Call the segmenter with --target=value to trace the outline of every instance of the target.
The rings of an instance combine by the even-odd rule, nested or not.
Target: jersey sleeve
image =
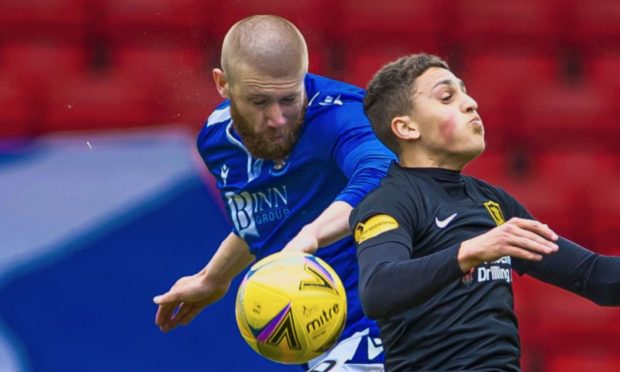
[[[367,193],[376,188],[381,180],[385,175],[391,161],[395,159],[395,155],[390,151],[377,139],[363,110],[362,102],[356,101],[346,101],[344,105],[336,108],[330,112],[330,116],[325,118],[329,125],[324,125],[325,131],[319,135],[334,138],[330,151],[331,156],[345,175],[349,180],[346,186],[334,200],[345,202],[355,207]]]
[[[530,261],[517,258],[513,259],[513,266],[520,275],[527,274],[540,280],[567,290],[601,305],[607,305],[620,306],[620,258],[600,255],[593,252],[567,239],[560,237],[557,243],[559,247],[558,251],[553,254],[545,256],[541,261]],[[509,209],[510,216],[531,219],[535,219],[520,202],[501,189],[503,193]]]
[[[371,194],[364,202],[354,209],[350,217],[350,226],[353,232],[354,239],[358,247],[358,254],[371,247],[388,245],[402,249],[407,255],[411,255],[414,216],[416,213],[412,210],[408,210],[406,204],[395,198],[391,197],[393,193],[384,189]]]
[[[499,194],[502,201],[502,205],[506,207],[506,218],[507,220],[513,217],[536,220],[536,218],[515,198],[501,188],[495,188]],[[513,268],[520,276],[531,270],[531,266],[535,264],[535,261],[526,260],[514,257],[513,256],[512,261]]]
[[[534,262],[528,266],[526,273],[538,279],[562,288],[589,299],[598,304],[610,306],[620,306],[620,258],[600,255],[590,251],[567,239],[561,238],[558,241],[559,250],[555,253],[544,257],[542,261]]]
[[[414,225],[421,215],[415,207],[422,204],[413,202],[400,190],[380,189],[381,193],[374,193],[364,200],[353,212],[350,221],[358,248],[358,260],[360,273],[359,290],[361,302],[366,315],[375,319],[384,319],[395,315],[427,300],[439,290],[463,275],[457,261],[459,245],[455,245],[423,257],[412,258]]]
[[[214,167],[221,159],[224,155],[220,148],[221,146],[219,142],[222,140],[224,129],[231,119],[230,111],[229,100],[225,100],[215,109],[204,123],[202,128],[196,138],[196,147],[200,156],[208,170],[215,179],[219,189],[223,184],[219,173],[215,171]]]

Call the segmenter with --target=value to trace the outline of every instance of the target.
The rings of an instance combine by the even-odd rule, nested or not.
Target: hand
[[[494,261],[505,256],[509,256],[538,262],[545,255],[558,251],[558,245],[554,243],[559,237],[548,226],[537,221],[518,218],[512,218],[507,222],[481,235],[463,242],[458,253],[458,261],[461,269],[465,272],[485,261]]]
[[[312,225],[307,225],[284,247],[283,251],[295,251],[312,254],[316,252],[319,247],[319,240],[315,231],[312,227]]]
[[[179,325],[187,325],[207,306],[215,302],[225,295],[231,283],[215,284],[213,280],[208,280],[202,272],[194,275],[183,277],[176,282],[167,293],[154,297],[153,302],[160,306],[158,306],[155,322],[159,327],[162,332],[167,332],[175,328]]]

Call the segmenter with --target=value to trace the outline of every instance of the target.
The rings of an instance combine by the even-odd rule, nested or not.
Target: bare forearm
[[[335,201],[327,208],[313,221],[302,228],[299,232],[287,245],[283,250],[292,250],[314,254],[318,248],[328,245],[350,234],[348,219],[351,212],[352,208],[347,202],[339,201]]]
[[[245,241],[233,233],[231,233],[223,240],[215,254],[203,270],[199,274],[206,280],[219,283],[228,283],[251,263],[255,260],[255,256],[251,254]]]
[[[196,274],[180,278],[167,292],[152,299],[158,306],[156,317],[156,323],[163,332],[167,332],[182,324],[188,324],[202,309],[219,300],[228,291],[232,279],[253,261],[254,257],[250,252],[245,241],[232,233],[224,239],[213,257],[203,270]]]
[[[313,232],[317,239],[319,247],[325,246],[334,242],[346,236],[350,235],[350,231],[348,221],[352,208],[348,203],[340,201],[335,201],[316,219],[311,223],[305,226],[303,229],[307,229]]]

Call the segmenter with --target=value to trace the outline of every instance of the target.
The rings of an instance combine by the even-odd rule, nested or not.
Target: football
[[[236,320],[242,336],[255,351],[264,357],[276,362],[288,364],[302,364],[327,351],[338,339],[345,325],[347,310],[346,294],[342,283],[335,271],[321,259],[312,255],[296,252],[280,252],[264,258],[253,265],[246,274],[239,288],[236,300]]]

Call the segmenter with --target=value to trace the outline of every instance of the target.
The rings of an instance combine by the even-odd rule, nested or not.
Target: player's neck
[[[399,163],[402,167],[413,168],[436,168],[447,169],[457,171],[461,171],[469,160],[458,157],[451,156],[447,154],[443,155],[432,154],[425,152],[411,150],[409,151],[403,151],[399,157]]]

